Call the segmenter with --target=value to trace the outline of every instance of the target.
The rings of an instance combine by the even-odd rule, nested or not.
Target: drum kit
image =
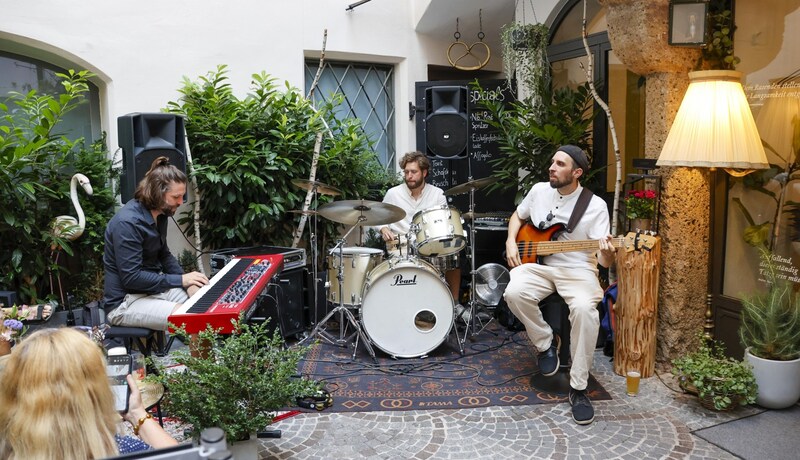
[[[405,217],[405,210],[387,203],[364,200],[342,200],[327,203],[312,211],[291,211],[317,218],[321,217],[351,227],[327,253],[327,268],[326,299],[333,307],[302,342],[317,336],[331,344],[346,347],[355,340],[353,355],[354,360],[359,341],[363,342],[371,357],[375,359],[373,345],[393,357],[402,358],[424,357],[443,343],[451,332],[455,332],[460,350],[464,352],[464,344],[470,332],[475,336],[489,323],[478,325],[477,302],[472,288],[468,313],[458,312],[443,273],[457,257],[458,253],[475,240],[474,227],[469,238],[463,228],[464,221],[457,208],[449,206],[434,207],[417,212],[413,217],[409,233],[400,237],[405,251],[385,259],[383,250],[357,246],[345,248],[345,241],[354,229],[366,226],[380,226],[397,222]],[[492,177],[470,181],[446,190],[445,196],[470,192],[470,214],[474,214],[474,191],[494,182]],[[342,194],[337,188],[315,181],[293,180],[293,185],[313,192],[334,196]],[[470,244],[472,286],[476,286],[475,253],[474,244]],[[328,322],[338,314],[338,335],[327,330]],[[460,314],[466,325],[462,337],[455,324]],[[312,248],[314,255],[314,277],[316,281],[316,248]],[[317,240],[312,232],[312,245]],[[313,227],[316,232],[316,220]]]

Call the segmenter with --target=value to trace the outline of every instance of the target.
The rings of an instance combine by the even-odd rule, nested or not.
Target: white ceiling
[[[456,30],[456,18],[458,18],[458,27],[462,41],[468,44],[478,41],[478,34],[481,29],[479,22],[479,11],[482,18],[482,30],[485,36],[483,41],[499,56],[500,50],[500,30],[502,26],[514,20],[515,0],[431,0],[430,4],[421,17],[416,27],[416,31],[445,41],[454,41],[454,34]]]

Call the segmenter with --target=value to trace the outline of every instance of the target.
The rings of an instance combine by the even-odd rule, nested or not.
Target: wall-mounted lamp
[[[689,72],[690,83],[669,133],[657,162],[658,166],[676,166],[718,168],[725,168],[729,173],[740,175],[730,170],[746,170],[765,169],[769,166],[759,134],[741,83],[742,73],[735,71],[723,70]]]
[[[708,2],[700,0],[671,0],[669,7],[669,44],[675,46],[700,47],[704,46],[707,41],[707,24]]]

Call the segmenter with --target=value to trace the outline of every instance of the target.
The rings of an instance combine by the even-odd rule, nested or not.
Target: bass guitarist
[[[587,191],[581,200],[583,189],[578,180],[589,170],[588,155],[575,145],[563,145],[554,153],[549,170],[549,183],[537,183],[529,192],[510,218],[506,243],[506,257],[510,270],[510,281],[505,291],[504,297],[510,309],[525,326],[529,339],[536,350],[540,372],[545,376],[555,375],[559,367],[559,352],[560,340],[543,319],[538,303],[553,292],[558,292],[569,307],[569,318],[571,325],[570,344],[572,360],[569,397],[574,421],[583,426],[594,421],[594,411],[586,389],[599,327],[598,303],[604,295],[599,282],[597,264],[607,267],[614,261],[615,250],[609,230],[609,214],[605,202]],[[575,222],[570,219],[579,201],[583,201],[583,214],[571,230],[552,235],[557,242],[576,240],[597,240],[592,249],[581,251],[570,249],[537,259],[535,255],[519,249],[525,242],[520,240],[520,235],[538,231],[546,233],[553,225]]]

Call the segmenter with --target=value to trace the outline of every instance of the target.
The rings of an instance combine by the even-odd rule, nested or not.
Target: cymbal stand
[[[319,282],[318,275],[318,260],[317,237],[317,220],[318,220],[316,212],[318,207],[317,190],[318,186],[315,183],[312,188],[312,192],[314,205],[314,209],[312,229],[310,236],[310,242],[312,253],[312,274],[314,299],[313,302],[314,309],[313,320],[318,319],[318,286]]]
[[[332,345],[343,347],[347,347],[354,334],[356,337],[356,341],[353,352],[353,358],[354,360],[357,352],[358,339],[362,340],[369,353],[373,360],[377,363],[376,355],[369,340],[351,311],[344,306],[343,285],[344,278],[343,267],[343,247],[347,237],[360,224],[356,224],[340,239],[330,252],[337,251],[338,255],[338,262],[337,277],[339,289],[339,305],[332,310],[315,326],[310,335],[301,341],[301,343],[317,335]],[[331,317],[338,312],[339,318],[339,335],[337,339],[328,332],[323,327]],[[356,331],[349,336],[346,336],[345,323],[345,318]],[[365,218],[361,217],[360,221]]]
[[[475,219],[475,202],[474,198],[475,188],[470,188],[469,194],[470,196],[470,202],[469,209],[470,213],[473,217],[470,226],[470,273],[471,277],[470,292],[469,309],[464,311],[469,311],[469,318],[466,325],[463,338],[459,337],[461,347],[463,348],[468,336],[473,337],[477,335],[487,327],[493,318],[488,321],[484,324],[478,317],[478,305],[475,295],[477,269],[476,271],[475,252],[475,240],[476,236]],[[480,329],[478,329],[478,323],[480,323]]]

